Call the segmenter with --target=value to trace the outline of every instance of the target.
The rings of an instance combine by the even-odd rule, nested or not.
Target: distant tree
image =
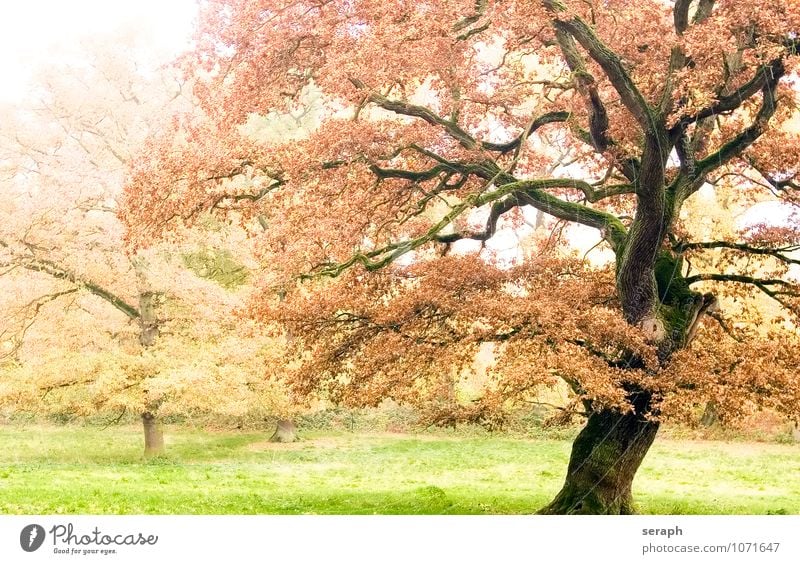
[[[133,37],[98,42],[69,61],[41,69],[29,100],[8,110],[0,131],[4,197],[0,205],[0,288],[6,291],[0,324],[0,360],[7,359],[3,403],[18,411],[65,412],[81,415],[113,410],[141,414],[146,455],[158,454],[165,449],[160,419],[165,414],[263,412],[266,405],[287,412],[285,396],[265,369],[263,347],[277,344],[257,332],[240,331],[232,313],[246,292],[247,266],[241,262],[243,254],[225,251],[219,234],[200,232],[181,248],[163,244],[149,252],[126,254],[117,209],[124,171],[135,148],[158,120],[190,104],[175,73],[132,55],[138,47]],[[206,269],[194,269],[202,280],[185,267],[199,266],[199,258]]]
[[[458,417],[484,421],[501,414],[504,406],[562,378],[570,385],[588,420],[574,443],[564,486],[543,513],[631,513],[633,479],[664,417],[699,409],[711,398],[732,419],[765,406],[797,416],[800,408],[797,283],[787,273],[800,240],[797,222],[778,228],[766,226],[719,240],[694,239],[684,206],[707,181],[734,186],[740,209],[766,190],[789,205],[798,204],[798,137],[784,126],[798,110],[800,2],[748,0],[465,2],[210,0],[204,4],[195,51],[181,61],[188,76],[201,78],[194,89],[202,111],[177,117],[151,138],[133,164],[126,188],[125,214],[130,242],[137,246],[208,211],[225,212],[235,204],[237,216],[267,226],[259,245],[272,270],[249,313],[268,324],[278,322],[292,335],[298,367],[294,375],[295,391],[371,406],[387,397],[447,410]],[[483,248],[501,230],[522,222],[529,206],[564,222],[593,227],[616,258],[612,269],[594,269],[579,260],[542,255],[510,265],[499,261]],[[301,110],[299,94],[313,83],[325,104],[319,125],[307,140],[257,142],[242,132],[251,115]],[[718,307],[715,293],[732,286],[741,294],[763,292],[784,306],[786,319],[763,336],[744,325],[701,322]],[[484,342],[496,342],[499,355],[484,396],[463,406],[449,400],[452,382]],[[684,256],[716,248],[769,260],[769,269],[736,261],[719,271],[692,271]]]

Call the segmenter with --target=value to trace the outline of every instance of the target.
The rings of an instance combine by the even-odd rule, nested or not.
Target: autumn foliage
[[[256,266],[242,232],[211,223],[198,227],[176,247],[162,242],[141,253],[125,253],[117,205],[130,157],[162,118],[192,105],[180,93],[181,83],[173,69],[160,68],[155,56],[132,37],[118,33],[111,37],[95,36],[76,53],[81,62],[57,61],[38,69],[28,99],[2,109],[4,118],[0,131],[3,200],[0,206],[0,415],[55,415],[70,419],[100,415],[110,420],[146,414],[153,420],[166,416],[247,418],[261,422],[266,417],[289,417],[295,413],[275,370],[281,344],[235,316],[250,288],[246,280],[249,269]]]
[[[767,200],[798,206],[798,94],[800,3],[748,0],[464,2],[213,0],[204,4],[194,50],[177,62],[193,86],[197,109],[175,115],[132,163],[126,189],[125,216],[130,247],[144,246],[211,211],[240,221],[252,231],[265,267],[260,294],[248,313],[290,339],[294,391],[358,405],[373,405],[387,396],[474,421],[496,421],[512,402],[525,401],[560,378],[573,389],[576,407],[590,417],[576,444],[565,487],[550,512],[630,512],[630,482],[664,415],[689,416],[712,398],[730,420],[766,407],[797,417],[800,403],[796,253],[800,242],[797,215],[777,225],[767,218],[723,232],[703,231],[704,209],[691,205],[702,189],[731,193],[727,215]],[[594,228],[603,247],[615,256],[611,264],[593,265],[540,236],[510,261],[492,250],[492,243],[513,233],[523,237],[532,208],[551,218],[549,225],[578,224]],[[309,92],[318,92],[315,124],[304,138],[263,140],[248,133],[247,126],[255,118],[308,113]],[[460,396],[458,384],[482,343],[492,343],[496,354],[485,390],[475,397]],[[725,296],[745,300],[761,293],[782,306],[777,315],[756,317],[726,305]]]

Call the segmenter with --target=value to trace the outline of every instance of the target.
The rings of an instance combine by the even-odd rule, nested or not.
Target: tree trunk
[[[153,345],[159,333],[159,329],[158,322],[155,311],[155,295],[151,292],[142,290],[139,295],[140,313],[139,324],[140,322],[140,332],[139,339],[142,346],[147,348]]]
[[[630,514],[634,513],[631,489],[634,476],[655,438],[659,424],[645,419],[641,415],[608,410],[604,410],[591,413],[584,428],[574,442],[564,485],[553,501],[541,510],[539,514]]]
[[[151,291],[147,275],[147,268],[146,261],[140,257],[136,257],[132,262],[137,281],[137,285],[139,296],[139,323],[140,327],[139,340],[142,347],[146,349],[152,346],[159,334],[159,324],[156,314],[156,305],[155,294]],[[152,410],[157,409],[146,402],[145,412],[141,415],[143,426],[145,446],[144,453],[146,457],[160,456],[164,453],[163,427]]]
[[[277,426],[275,431],[269,440],[270,442],[283,443],[290,443],[298,441],[299,438],[296,432],[296,427],[294,421],[290,419],[278,419]]]
[[[714,425],[719,422],[719,417],[717,409],[717,404],[713,400],[709,400],[706,405],[703,413],[700,419],[700,424],[705,427],[710,427]]]
[[[143,426],[145,447],[144,452],[146,457],[158,456],[164,453],[164,448],[163,429],[161,423],[153,413],[146,412],[141,415]]]
[[[654,414],[650,392],[630,386],[625,388],[632,411],[627,413],[600,408],[592,409],[591,402],[586,403],[590,413],[586,425],[574,442],[564,486],[552,502],[539,512],[547,514],[633,514],[632,485],[635,474],[656,436],[659,424],[646,418]],[[640,230],[632,228],[623,260],[618,263],[617,287],[627,321],[641,329],[649,340],[658,347],[658,357],[663,367],[675,351],[687,345],[694,335],[700,318],[716,301],[710,294],[702,295],[691,291],[682,276],[681,261],[667,252],[657,253],[665,228],[658,221],[648,222],[641,219],[633,222]],[[641,360],[634,357],[626,364],[631,368],[644,368]],[[656,260],[647,255],[654,250]],[[638,241],[639,247],[630,245]]]

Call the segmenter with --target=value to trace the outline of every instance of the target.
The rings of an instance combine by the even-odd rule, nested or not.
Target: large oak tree
[[[210,209],[261,222],[261,251],[271,267],[251,314],[289,330],[298,355],[295,389],[355,404],[373,404],[388,396],[475,420],[492,421],[512,399],[526,397],[560,377],[571,386],[588,419],[574,444],[564,486],[543,513],[631,513],[631,482],[665,415],[686,414],[711,399],[732,417],[765,407],[797,415],[800,395],[797,377],[797,287],[788,274],[798,242],[797,224],[753,228],[721,241],[694,239],[682,205],[707,183],[726,184],[744,208],[764,191],[796,205],[800,161],[787,123],[796,115],[800,6],[795,0],[539,1],[210,0],[204,3],[195,50],[180,62],[188,75],[199,78],[194,92],[203,111],[178,116],[153,137],[132,168],[125,194],[130,243],[137,245]],[[522,224],[530,207],[557,219],[594,228],[617,259],[611,269],[593,269],[580,261],[542,253],[512,265],[499,263],[484,246],[502,229]],[[255,114],[301,112],[302,93],[312,85],[323,93],[325,106],[319,125],[307,139],[265,143],[246,136],[242,127]],[[732,287],[766,293],[786,307],[786,317],[766,338],[719,315],[716,294]],[[466,404],[453,397],[452,384],[483,342],[494,342],[499,355],[484,393]],[[728,261],[721,271],[693,271],[688,256],[721,249],[757,261]],[[466,252],[465,241],[477,242],[474,252]],[[709,313],[720,321],[702,324]]]

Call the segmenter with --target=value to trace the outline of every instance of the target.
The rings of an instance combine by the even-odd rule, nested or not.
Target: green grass
[[[439,432],[420,435],[359,435],[343,433],[307,433],[303,442],[290,445],[273,445],[265,442],[266,435],[251,433],[216,433],[184,428],[167,428],[167,456],[147,461],[142,455],[138,427],[19,426],[0,426],[0,514],[459,514],[505,514],[532,513],[554,496],[562,482],[571,443],[567,441]],[[659,440],[655,443],[636,479],[633,490],[640,512],[662,514],[800,514],[800,445]]]

